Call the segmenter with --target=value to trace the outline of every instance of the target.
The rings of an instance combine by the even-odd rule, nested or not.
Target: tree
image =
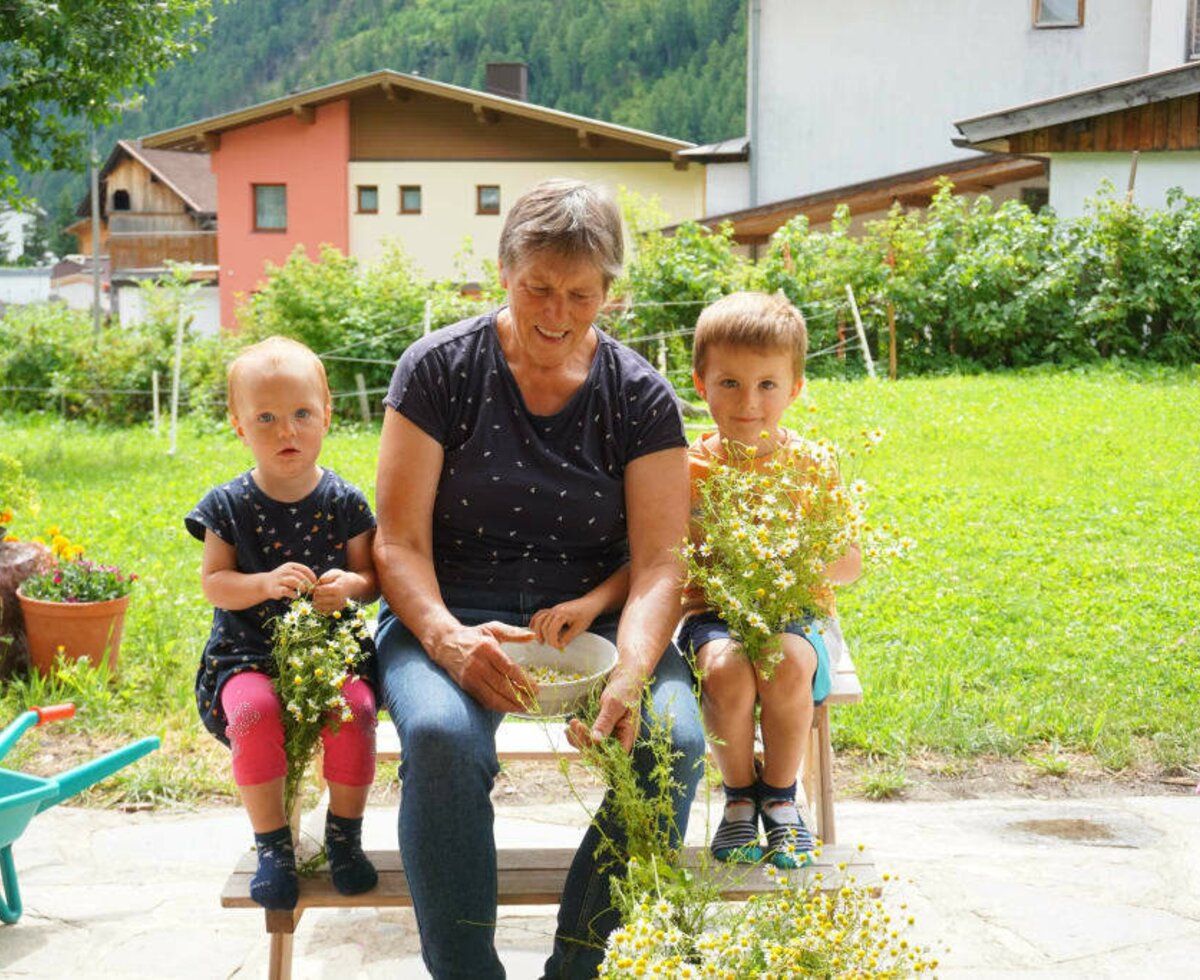
[[[13,163],[27,171],[79,168],[83,163],[87,132],[71,127],[76,119],[94,127],[108,124],[120,116],[119,99],[133,88],[150,83],[159,71],[196,51],[212,25],[211,0],[35,0],[0,0],[0,130],[9,140],[12,159],[0,159],[0,202],[21,202]]]

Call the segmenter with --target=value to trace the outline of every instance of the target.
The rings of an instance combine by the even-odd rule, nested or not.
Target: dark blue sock
[[[250,893],[253,901],[269,910],[293,910],[297,904],[299,891],[294,850],[290,828],[286,825],[274,831],[255,834],[257,857],[257,870],[251,882]]]
[[[325,833],[326,854],[335,888],[343,895],[359,894],[374,888],[378,880],[378,873],[361,847],[361,834],[362,818],[349,818],[337,816],[327,810]]]

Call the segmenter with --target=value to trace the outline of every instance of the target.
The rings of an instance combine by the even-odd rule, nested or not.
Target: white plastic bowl
[[[502,643],[502,648],[509,657],[523,667],[550,667],[564,672],[584,674],[581,679],[539,684],[536,707],[525,715],[529,717],[544,717],[570,714],[584,705],[592,688],[602,681],[616,663],[616,649],[614,644],[598,634],[586,632],[579,635],[563,650],[536,641]]]

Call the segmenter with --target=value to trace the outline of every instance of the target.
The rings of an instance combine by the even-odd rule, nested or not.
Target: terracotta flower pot
[[[28,598],[18,589],[18,595],[24,620],[31,665],[43,675],[48,675],[59,653],[71,659],[86,657],[93,666],[99,666],[106,655],[109,671],[115,672],[126,610],[129,603],[128,595],[109,600],[86,603],[50,602]]]

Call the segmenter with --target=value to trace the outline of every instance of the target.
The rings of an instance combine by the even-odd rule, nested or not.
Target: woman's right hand
[[[501,712],[526,711],[532,703],[537,687],[524,672],[500,647],[501,642],[528,642],[536,636],[531,630],[495,621],[476,626],[461,626],[444,635],[433,654],[434,661],[451,675],[456,683],[484,707]]]

